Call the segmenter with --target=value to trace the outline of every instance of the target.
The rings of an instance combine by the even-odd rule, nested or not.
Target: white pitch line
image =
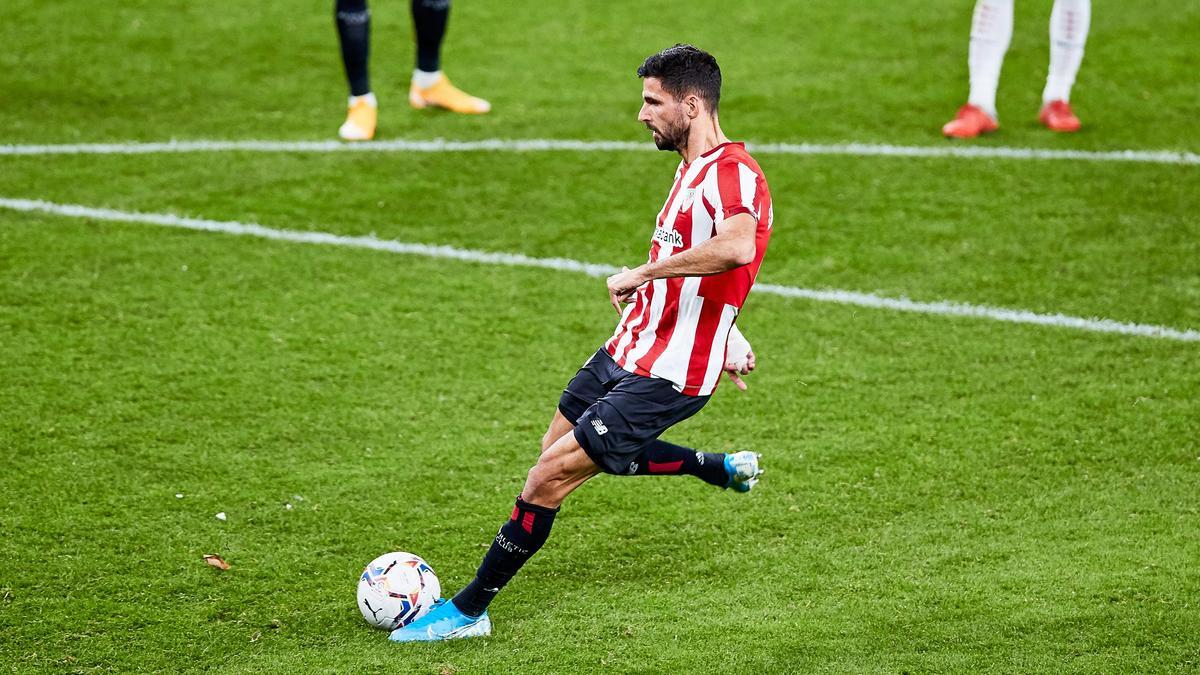
[[[344,143],[336,141],[272,141],[266,140],[220,141],[205,140],[189,141],[29,145],[0,145],[0,156],[101,154],[106,155],[124,155],[213,152],[261,152],[322,153],[345,152],[404,152],[427,153],[462,152],[628,152],[650,151],[653,147],[647,142],[537,139],[514,140],[492,139],[474,141],[424,140],[396,140],[361,143]],[[894,157],[1041,160],[1067,160],[1097,162],[1126,162],[1177,165],[1200,165],[1200,153],[1160,150],[1129,150],[1099,151],[951,145],[937,146],[907,146],[884,144],[847,143],[834,144],[748,143],[747,148],[755,154],[869,156]]]
[[[539,258],[513,253],[491,252],[444,246],[379,239],[373,236],[348,236],[322,232],[277,229],[250,223],[189,218],[168,214],[140,213],[23,199],[0,198],[0,208],[24,212],[39,212],[69,217],[108,221],[152,224],[167,227],[256,237],[280,241],[357,248],[486,264],[538,268],[580,273],[595,276],[607,276],[620,270],[616,266],[583,262],[564,258]],[[981,318],[1014,323],[1028,324],[1192,342],[1200,342],[1200,331],[1057,314],[1047,314],[945,301],[939,302],[923,302],[844,290],[819,290],[769,284],[757,284],[753,289],[757,293],[890,310],[940,315]]]

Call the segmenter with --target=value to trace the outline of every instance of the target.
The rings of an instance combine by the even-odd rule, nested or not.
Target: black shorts
[[[576,439],[591,459],[606,473],[617,474],[630,473],[632,463],[639,453],[668,428],[692,416],[707,403],[709,396],[688,396],[678,392],[670,381],[633,374],[620,368],[604,349],[600,349],[578,372],[570,382],[560,398],[559,411],[576,425],[574,431]]]

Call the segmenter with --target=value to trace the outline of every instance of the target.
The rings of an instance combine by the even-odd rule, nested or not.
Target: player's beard
[[[678,151],[682,148],[686,148],[689,135],[690,127],[685,123],[680,122],[678,125],[668,124],[661,130],[647,124],[648,128],[652,131],[652,136],[657,148],[663,151]]]

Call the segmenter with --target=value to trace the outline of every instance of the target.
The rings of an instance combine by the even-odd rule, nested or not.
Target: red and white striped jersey
[[[711,394],[720,380],[729,333],[757,275],[770,238],[773,216],[771,200],[765,176],[741,143],[724,143],[701,155],[690,164],[681,161],[670,195],[658,215],[648,258],[651,263],[697,246],[716,235],[716,224],[739,214],[748,213],[758,221],[754,262],[714,276],[659,279],[641,286],[624,312],[613,336],[604,347],[621,368],[640,375],[670,380],[682,394],[697,396]]]

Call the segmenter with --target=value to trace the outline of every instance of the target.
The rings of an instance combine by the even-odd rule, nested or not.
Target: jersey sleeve
[[[759,219],[758,206],[760,202],[758,198],[759,185],[758,174],[747,165],[739,161],[720,161],[716,168],[720,206],[719,213],[714,214],[717,223],[743,213],[749,213],[755,220]]]

